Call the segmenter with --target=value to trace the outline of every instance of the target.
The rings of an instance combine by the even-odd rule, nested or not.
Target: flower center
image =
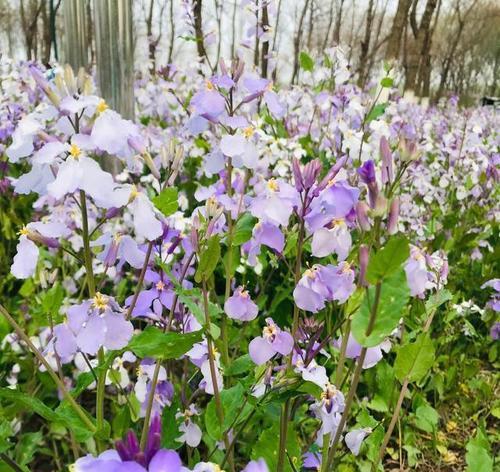
[[[81,154],[81,150],[76,144],[72,144],[70,147],[69,153],[74,159],[78,159],[79,158]]]
[[[254,126],[249,126],[245,128],[244,127],[243,133],[245,137],[245,138],[249,139],[250,138],[254,135],[255,131],[256,130],[252,127]]]
[[[93,303],[94,307],[99,308],[97,309],[103,310],[107,308],[108,304],[108,297],[107,297],[99,292],[97,292],[93,299]]]
[[[163,291],[165,287],[165,286],[164,282],[160,280],[156,284],[156,289],[159,291]]]
[[[24,226],[19,230],[18,234],[20,235],[24,235],[27,236],[29,233],[29,231],[26,226]]]
[[[134,200],[139,194],[140,193],[135,185],[132,185],[132,186],[130,194],[130,201]]]
[[[101,99],[98,103],[96,109],[99,114],[103,112],[108,109],[108,106],[104,99]]]
[[[273,178],[268,181],[267,185],[269,189],[270,190],[274,192],[279,191],[279,185],[277,181]]]
[[[207,80],[206,83],[206,89],[209,91],[213,91],[215,87],[214,87],[213,83],[209,80]]]

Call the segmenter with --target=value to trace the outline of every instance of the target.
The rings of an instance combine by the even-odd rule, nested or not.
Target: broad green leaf
[[[60,419],[59,422],[68,427],[74,433],[76,441],[84,442],[91,438],[93,434],[88,427],[68,403],[63,400],[58,407],[54,410]],[[109,438],[110,432],[110,425],[105,421],[103,430],[95,433],[102,439]],[[94,424],[96,424],[96,419],[89,417]]]
[[[202,252],[198,266],[195,276],[195,281],[199,283],[204,279],[208,279],[211,275],[215,269],[220,258],[221,254],[220,239],[218,235],[213,235],[208,241],[206,249]]]
[[[220,396],[224,415],[224,422],[222,428],[218,419],[215,402],[215,398],[212,398],[207,407],[205,418],[205,423],[207,431],[212,438],[217,440],[222,438],[222,434],[230,428],[238,416],[238,419],[235,424],[243,420],[251,407],[247,404],[245,409],[239,414],[244,402],[245,392],[245,388],[239,383],[229,389],[225,389],[220,392]]]
[[[392,87],[394,82],[392,78],[390,77],[385,77],[381,80],[380,85],[385,88],[390,88]]]
[[[402,345],[398,350],[396,360],[394,366],[394,371],[397,378],[402,382],[407,376],[410,382],[418,381],[424,377],[433,365],[435,358],[435,349],[432,341],[427,334],[422,333],[417,337],[416,341]]]
[[[252,235],[252,231],[257,221],[258,220],[249,213],[244,213],[238,220],[235,227],[232,240],[232,244],[236,246],[242,245],[250,239]]]
[[[41,305],[45,315],[49,314],[55,317],[58,315],[61,306],[64,299],[64,288],[59,284],[57,283],[45,292],[42,297]]]
[[[8,439],[15,434],[10,423],[6,420],[2,420],[0,424],[0,454],[8,450],[12,447],[12,442]]]
[[[481,426],[477,430],[476,436],[468,441],[466,448],[467,452],[466,454],[467,472],[474,472],[478,471],[483,472],[493,472],[493,461],[490,450],[490,445],[486,434]]]
[[[370,335],[366,336],[367,328],[369,324],[371,308],[375,299],[375,287],[370,287],[360,307],[354,315],[352,321],[352,331],[355,338],[363,347],[372,347],[381,343],[397,326],[409,298],[409,292],[404,271],[400,270],[382,281],[380,300],[374,325]]]
[[[371,110],[366,118],[366,123],[368,123],[378,118],[384,114],[386,109],[388,105],[388,103],[382,103],[374,106],[372,110]]]
[[[436,430],[439,420],[439,414],[434,408],[429,405],[421,405],[416,409],[414,417],[415,425],[420,429],[426,432],[431,433]]]
[[[257,460],[262,457],[265,460],[270,471],[274,471],[277,469],[278,451],[277,445],[279,441],[279,422],[277,421],[272,427],[264,431],[260,436],[258,441],[253,447],[251,455],[252,459]],[[301,470],[301,451],[297,435],[292,422],[288,427],[286,446],[286,451],[297,471]],[[284,472],[294,472],[294,470],[290,465],[289,461],[285,460]]]
[[[432,294],[426,302],[425,304],[425,308],[428,313],[430,313],[437,309],[440,306],[453,298],[453,295],[447,289],[444,289]]]
[[[252,369],[255,365],[247,353],[231,362],[227,369],[224,369],[224,375],[231,376],[238,375],[247,372]]]
[[[300,67],[304,70],[307,71],[312,72],[314,68],[314,61],[306,52],[302,51],[299,56]]]
[[[51,408],[35,397],[26,394],[15,389],[4,388],[0,388],[0,401],[5,400],[16,404],[26,410],[36,413],[43,418],[48,421],[54,422],[60,420],[59,415]]]
[[[178,358],[190,350],[195,343],[200,342],[202,338],[202,330],[184,334],[175,332],[169,332],[165,333],[157,327],[149,326],[143,331],[133,337],[128,346],[128,348],[138,356],[142,358],[147,357],[151,357],[161,359],[174,359]]]
[[[370,283],[374,284],[397,271],[400,267],[409,257],[409,244],[407,239],[401,235],[390,239],[385,246],[376,253],[371,255],[367,270],[366,278]]]
[[[26,433],[21,435],[18,439],[16,447],[16,460],[17,464],[23,466],[28,465],[32,461],[33,457],[44,441],[44,437],[41,431]]]
[[[175,395],[173,403],[169,406],[165,407],[162,412],[162,421],[161,444],[162,448],[171,449],[179,449],[184,443],[175,440],[181,436],[179,430],[179,426],[182,421],[182,417],[176,418],[176,414],[181,407],[178,395]]]
[[[153,198],[152,201],[156,208],[161,211],[163,215],[168,217],[177,211],[178,207],[178,190],[174,187],[169,187],[162,190],[160,194]]]

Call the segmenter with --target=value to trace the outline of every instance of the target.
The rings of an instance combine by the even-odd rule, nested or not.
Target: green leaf
[[[217,440],[222,438],[223,432],[228,430],[236,419],[238,416],[238,421],[234,424],[237,424],[245,418],[246,414],[245,410],[240,414],[239,414],[244,402],[245,392],[245,388],[239,383],[229,389],[225,389],[220,392],[220,396],[224,415],[224,422],[222,426],[220,423],[216,411],[215,398],[212,398],[207,407],[205,417],[205,423],[207,431],[212,438]],[[247,412],[251,407],[247,404]]]
[[[28,464],[32,461],[33,457],[37,450],[43,444],[44,438],[42,432],[38,431],[24,434],[19,438],[16,447],[16,463],[23,466]]]
[[[400,267],[409,257],[409,245],[408,241],[405,237],[399,236],[390,239],[385,246],[375,254],[371,255],[368,266],[366,277],[369,283],[375,284],[397,271]]]
[[[397,378],[402,382],[407,376],[410,382],[420,381],[428,372],[434,363],[435,357],[435,349],[432,341],[427,334],[422,333],[418,337],[415,342],[405,344],[398,349],[397,355],[394,367],[394,371]]]
[[[247,353],[231,362],[228,368],[224,370],[224,375],[231,376],[238,375],[247,372],[252,369],[255,365]]]
[[[179,399],[175,394],[173,403],[169,407],[165,407],[162,412],[161,446],[167,449],[177,449],[181,447],[183,443],[175,440],[181,436],[179,429],[180,424],[182,421],[182,417],[176,418],[176,414],[181,407]]]
[[[385,77],[381,80],[380,85],[385,88],[390,88],[392,87],[394,82],[392,78],[390,77]]]
[[[431,433],[435,431],[439,421],[439,414],[434,408],[429,405],[421,405],[416,409],[414,418],[415,424],[418,428],[426,432]]]
[[[381,289],[380,300],[374,325],[370,335],[366,337],[366,331],[369,324],[371,307],[374,302],[376,287],[370,287],[360,307],[354,315],[352,322],[352,331],[355,338],[363,347],[372,347],[381,343],[397,326],[409,297],[409,292],[404,271],[400,270],[387,278],[382,282]]]
[[[194,344],[201,341],[202,337],[202,330],[184,334],[175,332],[169,332],[165,333],[157,327],[149,326],[143,331],[133,337],[128,346],[128,348],[141,358],[150,357],[161,359],[175,359],[189,351]]]
[[[202,252],[198,266],[195,276],[195,281],[199,283],[204,279],[208,279],[211,275],[215,269],[220,258],[221,254],[220,240],[218,235],[213,235],[208,241],[206,249]]]
[[[69,403],[63,400],[58,407],[54,410],[57,414],[59,418],[59,422],[71,429],[75,436],[75,439],[80,442],[84,442],[91,438],[93,434],[88,427],[76,413]],[[99,434],[101,438],[109,438],[110,428],[109,424],[105,421],[103,430],[95,433]],[[88,415],[92,422],[96,425],[96,420]]]
[[[34,412],[46,420],[53,422],[60,420],[60,417],[50,408],[37,398],[26,394],[16,389],[0,388],[0,400],[5,400],[13,403],[28,411]]]
[[[277,446],[280,434],[279,429],[279,424],[277,421],[272,427],[266,430],[260,435],[259,439],[252,449],[251,457],[255,460],[262,458],[265,460],[270,471],[277,471],[278,450]],[[290,458],[296,470],[301,470],[301,450],[298,440],[298,436],[293,426],[293,423],[289,423],[286,444],[286,452]],[[287,459],[285,462],[284,471],[289,472],[295,472]]]
[[[368,123],[378,118],[385,113],[385,111],[388,105],[388,103],[383,103],[375,105],[366,118],[366,123]]]
[[[0,453],[6,452],[8,450],[12,447],[12,442],[8,439],[15,434],[9,422],[3,419],[0,424]]]
[[[467,452],[466,454],[467,472],[493,472],[493,460],[490,453],[490,448],[488,440],[482,429],[478,428],[476,436],[468,441],[466,448]]]
[[[41,300],[41,306],[44,314],[49,314],[55,317],[58,315],[61,306],[64,299],[64,289],[60,284],[56,283],[56,284],[44,293]]]
[[[249,213],[244,213],[238,220],[235,227],[232,240],[232,244],[236,246],[242,245],[246,242],[251,239],[253,229],[257,221],[258,220]]]
[[[453,298],[453,295],[447,289],[444,289],[432,294],[426,302],[425,304],[425,308],[428,313],[430,313],[437,309],[440,306]]]
[[[304,70],[307,71],[312,72],[314,68],[314,61],[306,52],[302,51],[299,56],[300,67]]]
[[[168,187],[163,189],[160,194],[153,198],[152,201],[156,208],[161,211],[163,215],[168,217],[177,211],[178,207],[178,190],[174,187]]]

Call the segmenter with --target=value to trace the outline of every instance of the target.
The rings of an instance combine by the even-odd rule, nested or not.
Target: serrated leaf
[[[366,278],[370,283],[374,284],[397,271],[400,267],[409,257],[409,244],[407,239],[401,235],[390,239],[385,246],[376,253],[371,255],[367,270]]]
[[[299,56],[300,67],[304,70],[310,72],[312,72],[314,68],[314,61],[306,52],[302,51]]]
[[[375,298],[375,287],[370,287],[360,307],[354,315],[352,321],[352,331],[355,338],[362,346],[371,347],[378,345],[396,328],[409,298],[409,292],[404,271],[400,270],[387,278],[382,282],[380,300],[374,325],[370,335],[366,336],[367,328],[369,324],[371,308]]]
[[[232,240],[232,244],[236,246],[243,244],[251,239],[253,229],[257,221],[258,220],[249,213],[244,213],[238,220],[235,227]]]
[[[157,327],[149,326],[143,331],[132,338],[127,348],[139,357],[151,357],[159,359],[174,359],[178,358],[190,350],[195,343],[200,342],[202,338],[202,330],[189,333],[185,333],[169,332],[165,333]]]
[[[178,190],[174,187],[168,187],[163,189],[160,194],[153,198],[152,201],[156,208],[161,211],[163,215],[168,217],[177,211],[178,207]]]
[[[418,381],[424,377],[433,365],[435,358],[435,349],[432,341],[427,334],[422,333],[418,337],[415,342],[404,344],[398,350],[396,360],[394,366],[395,377],[402,382],[407,377],[410,382]]]
[[[211,275],[215,269],[220,258],[221,252],[220,243],[220,239],[218,235],[213,235],[208,241],[206,249],[202,252],[198,266],[195,276],[195,281],[199,283],[204,279],[208,279]]]

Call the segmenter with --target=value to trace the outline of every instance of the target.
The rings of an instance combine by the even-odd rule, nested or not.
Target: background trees
[[[132,3],[132,30],[136,69],[153,72],[172,62],[180,65],[200,63],[200,71],[216,70],[221,57],[243,56],[261,74],[283,83],[296,82],[300,72],[300,53],[305,51],[312,56],[320,55],[324,49],[339,44],[347,53],[360,86],[369,86],[383,60],[396,62],[403,77],[404,87],[420,97],[429,97],[434,100],[452,93],[459,93],[464,101],[469,101],[481,94],[497,94],[500,57],[500,5],[493,0],[350,0],[202,0],[142,0]],[[56,59],[83,62],[57,50],[64,44],[79,57],[73,37],[78,33],[90,64],[95,61],[96,31],[101,23],[98,18],[92,23],[91,16],[99,14],[90,0],[0,0],[0,42],[2,51],[17,58],[36,59],[46,63]],[[71,21],[65,13],[70,8],[74,17]],[[281,59],[277,63],[277,51]]]

